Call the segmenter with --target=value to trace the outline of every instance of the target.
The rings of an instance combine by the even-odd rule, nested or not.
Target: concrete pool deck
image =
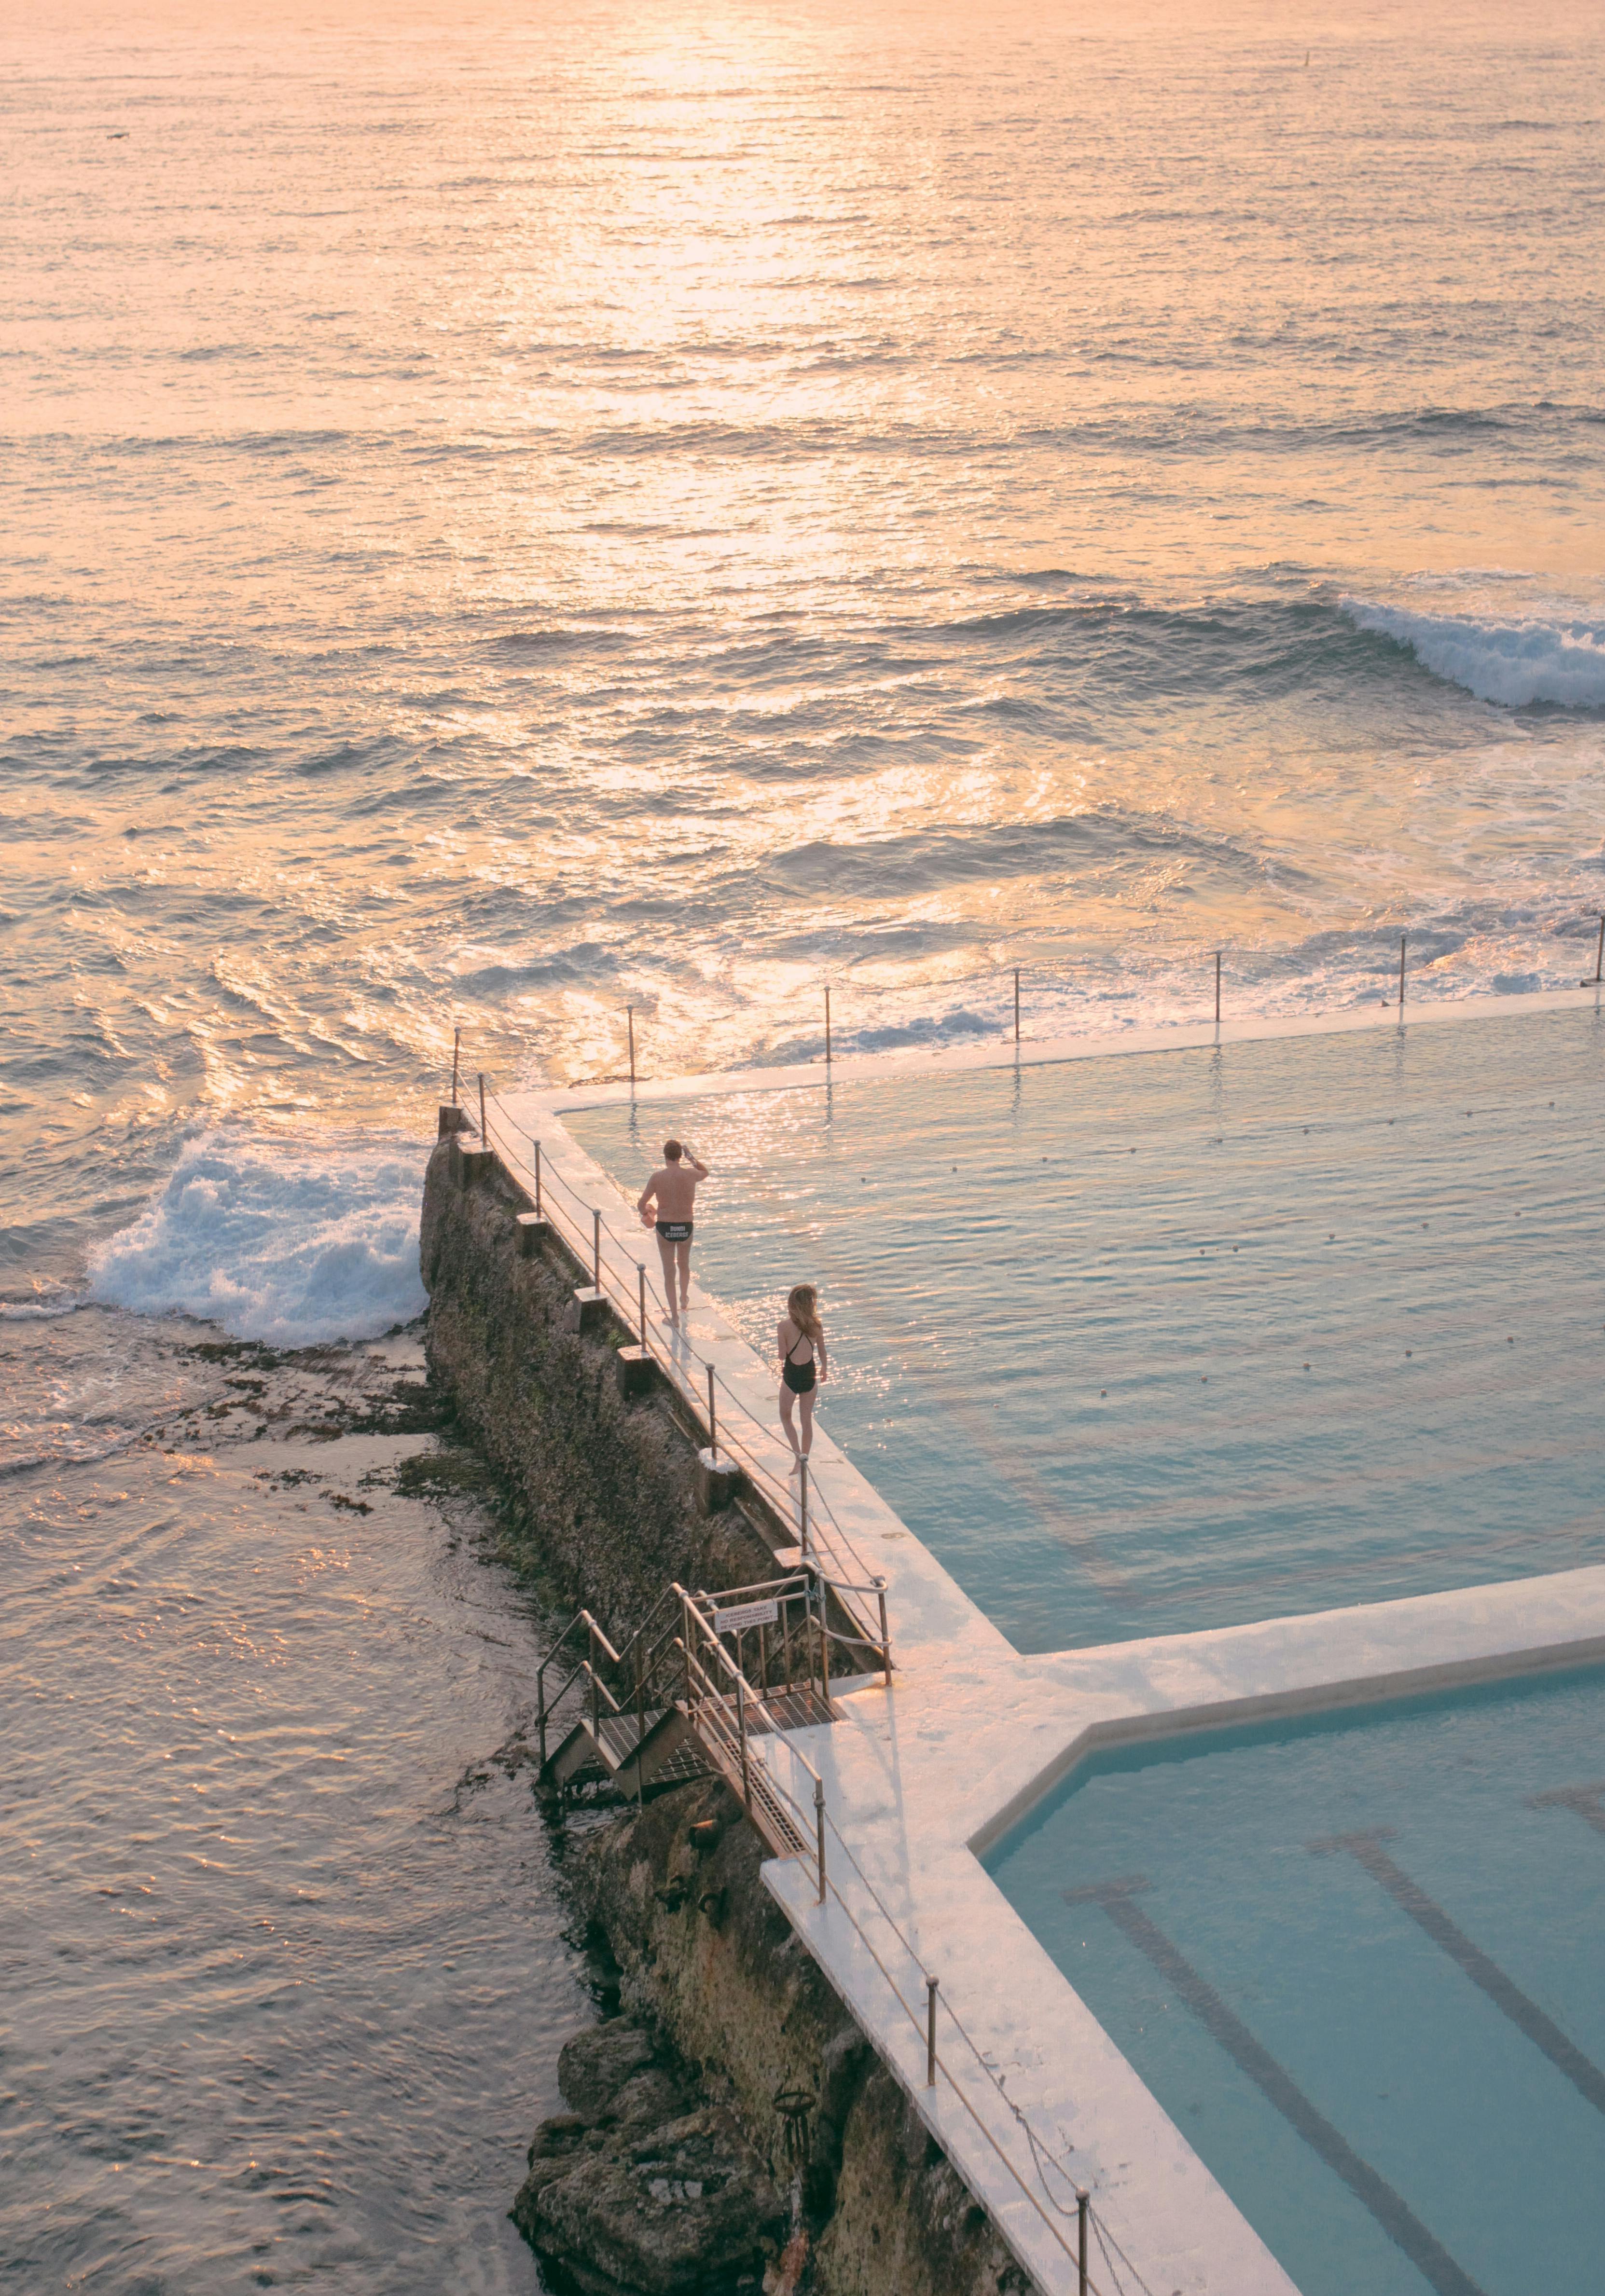
[[[1017,1652],[820,1428],[812,1455],[816,1480],[841,1535],[818,1526],[826,1564],[845,1578],[860,1563],[886,1578],[895,1674],[849,1685],[834,1726],[759,1742],[779,1782],[802,1803],[812,1788],[787,1748],[793,1743],[819,1770],[839,1842],[829,1845],[832,1899],[818,1904],[811,1870],[793,1860],[766,1864],[764,1880],[1019,2258],[1045,2292],[1074,2289],[1075,2184],[1090,2187],[1097,2217],[1127,2260],[1117,2276],[1164,2296],[1288,2296],[1295,2285],[1003,1896],[980,1860],[1010,1827],[1096,1746],[1366,1701],[1605,1658],[1605,1566],[1261,1622],[1029,1657]],[[562,1128],[582,1094],[554,1086],[498,1096],[497,1148],[528,1187],[534,1158],[508,1153],[506,1133],[540,1142],[543,1177],[571,1193],[566,1215],[575,1231],[593,1206],[630,1236],[628,1247],[604,1234],[602,1257],[616,1287],[633,1297],[637,1267],[634,1205]],[[741,1432],[759,1464],[784,1481],[788,1456],[777,1422],[774,1378],[714,1302],[695,1284],[685,1349],[688,1375],[711,1362],[752,1417]],[[1033,1062],[1319,1031],[1301,1024],[1259,1024],[1020,1049]],[[638,1099],[826,1085],[823,1063],[638,1086]],[[946,1067],[1012,1064],[1013,1043],[948,1056],[837,1061],[830,1080],[887,1078]],[[1417,1008],[1405,1023],[1585,1007],[1594,991]],[[937,2085],[926,2087],[926,1977],[940,1979]],[[1399,1027],[1397,1011],[1342,1017],[1339,1027]],[[1106,2296],[1117,2285],[1094,2239],[1091,2283]],[[630,1096],[628,1086],[588,1088],[582,1101]]]

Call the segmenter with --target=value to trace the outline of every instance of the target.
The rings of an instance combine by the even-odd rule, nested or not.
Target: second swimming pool
[[[1601,2283],[1598,2199],[1605,2181],[1605,1681],[1592,1672],[1231,1733],[1202,1734],[1091,1761],[986,1860],[1000,1886],[1304,2293],[1315,2296],[1594,2296]]]

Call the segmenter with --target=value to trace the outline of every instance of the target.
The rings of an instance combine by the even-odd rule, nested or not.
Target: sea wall
[[[630,1401],[621,1394],[614,1360],[624,1334],[614,1326],[585,1334],[568,1326],[574,1289],[588,1279],[549,1229],[530,1257],[522,1257],[517,1215],[531,1207],[494,1157],[464,1158],[455,1136],[440,1142],[427,1167],[420,1238],[421,1273],[430,1297],[426,1344],[430,1374],[511,1488],[542,1580],[555,1601],[588,1607],[614,1638],[630,1630],[671,1581],[717,1588],[772,1574],[771,1550],[743,1508],[704,1514],[698,1505],[695,1432],[663,1384]],[[466,1163],[473,1179],[465,1188],[459,1176]]]
[[[660,2127],[611,2130],[610,2115],[564,2115],[538,2132],[517,2218],[539,2245],[552,2243],[577,2287],[611,2291],[628,2255],[654,2258],[635,2285],[698,2288],[696,2271],[681,2282],[668,2225],[632,2229],[617,2220],[631,2163],[654,2151],[720,2146],[718,2115],[749,2161],[752,2190],[784,2197],[784,2224],[766,2233],[768,2296],[1024,2296],[1030,2284],[900,2086],[761,1883],[761,1843],[724,1785],[712,1777],[593,1821],[565,1861],[577,1915],[605,1943],[620,1972],[621,2005],[651,2051],[662,2085]],[[585,1275],[548,1230],[524,1258],[517,1217],[528,1201],[491,1157],[468,1156],[449,1138],[431,1157],[421,1229],[421,1269],[430,1295],[427,1351],[432,1374],[510,1487],[530,1560],[554,1596],[588,1605],[612,1631],[628,1631],[671,1578],[711,1587],[753,1580],[771,1570],[771,1542],[758,1510],[700,1511],[695,1426],[664,1387],[626,1399],[613,1362],[621,1332],[575,1330],[572,1298]],[[704,2114],[684,2116],[691,2090]]]
[[[728,2108],[782,2193],[794,2186],[801,2238],[767,2283],[772,2293],[794,2288],[842,2296],[1025,2296],[1031,2286],[898,2083],[761,1882],[761,1844],[723,1784],[708,1780],[621,1814],[587,1840],[570,1867],[577,1910],[605,1935],[621,1970],[621,2005],[696,2073],[704,2095]]]

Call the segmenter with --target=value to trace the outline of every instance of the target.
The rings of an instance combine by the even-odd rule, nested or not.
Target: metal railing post
[[[647,1347],[647,1326],[646,1296],[646,1277],[645,1265],[638,1262],[639,1342],[642,1351],[646,1353]]]
[[[709,1439],[711,1464],[717,1467],[717,1434],[715,1384],[715,1365],[708,1361],[705,1365],[707,1379]]]
[[[643,1657],[638,1631],[635,1646],[634,1666],[636,1696],[635,1701],[638,1728],[636,1751],[638,1808],[644,1802],[645,1684]]]
[[[753,1809],[745,1717],[745,1685],[743,1675],[737,1669],[736,1683],[736,1700],[741,1767],[743,1800],[749,1815]]]
[[[881,1644],[884,1669],[889,1680],[891,1671],[886,1594],[886,1582],[884,1578],[877,1578],[876,1584],[878,1603]]]
[[[1014,970],[1014,1041],[1017,1046],[1020,1040],[1020,971],[1017,966]]]
[[[1581,981],[1580,986],[1605,986],[1605,911],[1601,911],[1600,918],[1600,931],[1596,959],[1596,975]]]
[[[828,1065],[832,1059],[831,1016],[830,1003],[830,990],[827,985],[824,992],[825,1003],[825,1020],[826,1061]]]
[[[593,1288],[601,1291],[600,1275],[600,1241],[602,1217],[599,1209],[593,1208]]]
[[[1401,941],[1399,972],[1399,985],[1398,1004],[1402,1013],[1405,1000],[1405,969],[1407,932],[1401,932]]]
[[[808,1503],[809,1464],[805,1455],[800,1457],[799,1504],[800,1554],[804,1563],[810,1560],[810,1542]]]
[[[1218,1028],[1221,1021],[1222,963],[1222,953],[1218,950],[1214,955],[1214,1024]]]
[[[926,2087],[934,2088],[936,2084],[937,2047],[936,2043],[936,2012],[939,1980],[934,1977],[927,1975],[926,1981],[927,1991],[927,2029]]]
[[[633,1026],[633,1006],[627,1006],[627,1021],[629,1037],[629,1056],[630,1081],[633,1086],[637,1081],[636,1068],[636,1053]]]
[[[823,1577],[815,1574],[818,1602],[818,1624],[819,1635],[821,1689],[824,1704],[828,1711],[830,1697],[830,1683],[827,1611],[827,1592]]]
[[[457,1104],[460,1045],[461,1029],[457,1027],[454,1030],[454,1042],[451,1100],[453,1105]]]
[[[818,1885],[818,1903],[825,1904],[827,1892],[825,1794],[822,1780],[816,1778],[814,1788],[814,1805],[816,1819]]]
[[[1090,2194],[1086,2189],[1078,2187],[1076,2192],[1078,2246],[1078,2296],[1088,2296],[1089,2276],[1088,2251],[1088,2221]]]
[[[532,1143],[534,1179],[535,1183],[535,1211],[538,1218],[542,1216],[541,1189],[542,1185],[541,1158],[541,1144],[536,1138]]]
[[[480,1135],[482,1146],[489,1147],[488,1132],[486,1122],[484,1078],[482,1071],[478,1078],[480,1113]]]

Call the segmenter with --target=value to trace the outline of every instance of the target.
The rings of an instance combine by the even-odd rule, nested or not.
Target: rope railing
[[[1223,965],[1229,952],[1238,959],[1231,981],[1253,991],[1252,975],[1244,968],[1256,953],[1202,948],[1190,951],[1148,984],[1148,988],[1180,989],[1182,982],[1201,981],[1197,1026],[1202,1025],[1213,996],[1213,1023],[1218,1030],[1222,1021]],[[1022,984],[1026,970],[1019,965],[1001,969],[990,964],[943,982],[948,994],[960,1000],[946,1015],[950,1020],[960,1013],[974,1020],[965,998],[973,988],[1003,999],[998,1030],[1018,1048],[1023,1045]],[[1387,935],[1387,951],[1379,961],[1375,988],[1357,988],[1346,1010],[1371,1005],[1379,995],[1382,1006],[1404,1013],[1409,927],[1401,931],[1396,972],[1391,953],[1391,928],[1378,928]],[[1605,988],[1605,912],[1590,907],[1576,922],[1599,926],[1594,973],[1576,982],[1580,988]],[[823,1063],[827,1076],[835,1062],[831,983],[820,980],[823,1005]],[[629,1081],[633,1090],[638,1081],[633,1005],[625,1006]],[[1073,975],[1061,966],[1033,973],[1051,990],[1068,988]],[[615,1071],[571,1081],[571,1087],[585,1088],[626,1081],[626,1072]],[[786,1065],[815,1065],[822,1056],[799,1044]],[[1262,988],[1285,984],[1288,977],[1273,964],[1259,975]],[[1557,980],[1538,994],[1552,994],[1570,985]],[[458,1046],[454,1042],[454,1100]],[[1565,936],[1564,927],[1549,937],[1557,941]],[[935,1017],[934,1027],[943,1026],[942,1016]]]

